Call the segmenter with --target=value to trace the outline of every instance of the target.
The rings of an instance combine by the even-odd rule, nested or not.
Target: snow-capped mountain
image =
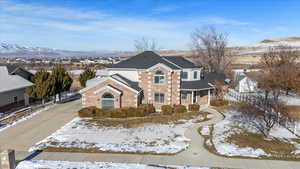
[[[118,56],[130,53],[132,52],[122,51],[110,51],[106,50],[100,51],[77,51],[63,50],[47,48],[37,47],[29,47],[23,46],[16,44],[12,44],[1,42],[0,43],[0,57],[16,57],[14,56],[21,57],[62,57],[83,56]]]
[[[16,44],[12,44],[1,42],[0,45],[0,53],[6,53],[22,51],[28,51],[32,52],[37,51],[55,51],[55,49],[46,48],[36,47],[31,47],[21,46]]]

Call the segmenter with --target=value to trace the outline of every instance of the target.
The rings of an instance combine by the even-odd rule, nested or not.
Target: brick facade
[[[114,104],[115,108],[126,107],[137,107],[138,103],[138,94],[127,87],[121,84],[109,79],[107,79],[107,80],[93,87],[86,91],[85,92],[82,97],[82,101],[83,107],[95,106],[99,108],[102,108],[101,97],[102,99],[103,94],[108,93],[112,94],[114,97]],[[105,88],[107,86],[111,86],[122,93],[120,94],[114,90],[108,88],[100,91],[101,92],[95,92],[101,88]]]
[[[150,103],[154,105],[156,109],[160,110],[162,105],[170,105],[181,104],[187,106],[192,103],[192,92],[190,91],[187,92],[187,99],[181,99],[181,92],[180,88],[181,82],[181,71],[177,70],[173,70],[166,67],[158,65],[148,70],[140,71],[138,74],[138,79],[139,85],[144,92],[138,93],[127,87],[113,80],[108,79],[100,83],[84,92],[82,96],[82,101],[83,107],[95,106],[102,109],[102,104],[101,97],[106,93],[111,93],[114,97],[114,108],[129,107],[137,107],[141,103]],[[208,90],[201,91],[196,91],[196,103],[202,105],[208,103]],[[158,70],[164,73],[164,83],[160,84],[156,84],[154,80],[155,74]],[[160,93],[164,94],[164,103],[159,103],[155,102],[155,93]],[[105,88],[110,85],[111,87]]]
[[[180,71],[175,71],[167,68],[163,66],[158,66],[149,70],[141,72],[139,72],[139,84],[142,89],[143,89],[144,97],[144,103],[150,103],[154,105],[157,109],[160,109],[162,105],[169,104],[169,105],[180,104]],[[160,84],[156,84],[154,81],[154,76],[157,71],[162,71],[164,75],[164,83]],[[164,95],[164,103],[162,104],[155,102],[155,93],[163,93]]]

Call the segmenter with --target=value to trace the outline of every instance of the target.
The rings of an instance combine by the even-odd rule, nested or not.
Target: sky
[[[134,41],[143,38],[152,39],[156,41],[161,49],[172,49],[181,50],[189,49],[190,40],[190,36],[193,31],[209,25],[215,26],[218,31],[228,33],[230,46],[245,45],[252,44],[267,39],[296,36],[300,36],[299,22],[300,14],[300,0],[0,0],[0,42],[13,43],[26,46],[37,47],[45,47],[69,50],[85,51],[98,50],[134,50]]]

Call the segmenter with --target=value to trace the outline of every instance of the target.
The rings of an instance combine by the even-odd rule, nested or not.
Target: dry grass
[[[108,151],[104,151],[94,148],[85,149],[79,148],[73,148],[55,147],[47,147],[43,149],[43,151],[48,152],[64,152],[81,153],[101,153],[118,154],[138,154],[153,155],[157,155],[158,153],[154,152],[128,152]],[[169,153],[160,153],[158,154],[161,155],[173,155],[175,154]],[[177,154],[181,152],[176,153]]]
[[[300,120],[300,106],[287,106],[289,113],[294,117]]]
[[[236,56],[238,57],[233,57],[233,63],[259,63],[260,59],[260,57],[245,56]]]
[[[144,117],[131,118],[125,119],[116,119],[112,118],[100,119],[90,119],[86,120],[86,124],[90,124],[94,125],[96,124],[100,126],[104,126],[108,127],[113,126],[121,126],[127,128],[134,128],[142,125],[146,123],[159,124],[166,124],[171,123],[171,122],[176,124],[183,123],[183,122],[179,120],[188,120],[196,118],[196,117],[201,115],[205,119],[197,122],[202,122],[208,120],[206,116],[210,113],[204,112],[186,112],[188,113],[184,113],[180,114],[176,113],[172,115],[156,115]]]
[[[265,139],[265,137],[261,134],[255,133],[251,133],[246,131],[241,133],[232,135],[229,137],[227,141],[236,145],[241,148],[246,147],[251,147],[255,149],[261,149],[265,151],[266,153],[271,154],[274,156],[290,156],[290,158],[293,158],[292,152],[296,150],[296,148],[294,145],[279,139],[271,138],[273,139]]]
[[[212,142],[212,137],[214,128],[212,125],[209,135],[202,135],[205,141],[204,142],[204,147],[210,152],[216,155],[229,158],[242,158],[247,159],[251,158],[256,159],[262,159],[281,160],[300,161],[300,157],[292,154],[292,152],[296,150],[296,148],[294,144],[288,143],[288,140],[277,139],[275,138],[269,139],[265,139],[265,138],[262,134],[254,133],[249,132],[245,130],[242,132],[238,134],[234,134],[227,138],[226,142],[234,144],[240,148],[251,147],[255,149],[261,149],[267,153],[271,155],[272,156],[263,156],[255,158],[255,157],[233,156],[229,156],[223,155],[218,153],[215,147]],[[290,139],[293,141],[300,144],[300,139]],[[208,141],[213,145],[207,145],[206,142]],[[199,134],[200,132],[202,128],[199,128]],[[236,126],[237,128],[241,129],[240,127]]]

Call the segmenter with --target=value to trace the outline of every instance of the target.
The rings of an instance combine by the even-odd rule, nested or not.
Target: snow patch
[[[193,124],[193,120],[189,120],[181,124],[176,124],[172,123],[166,124],[147,124],[134,128],[125,128],[121,126],[113,127],[99,126],[96,121],[92,121],[87,119],[76,118],[45,139],[37,143],[36,146],[30,148],[30,151],[40,150],[46,147],[67,148],[94,149],[101,151],[124,152],[158,153],[157,154],[163,153],[174,154],[188,148],[190,140],[184,136],[185,131]],[[56,144],[51,145],[51,142]]]
[[[157,165],[153,166],[144,164],[130,163],[121,163],[101,162],[80,162],[60,161],[51,161],[39,160],[35,160],[33,161],[23,161],[19,163],[16,169],[39,169],[43,168],[52,169],[80,169],[97,169],[101,168],[106,169],[164,169],[168,167],[168,168],[181,169],[208,169],[210,168],[204,167],[194,167],[186,166],[166,165]]]

